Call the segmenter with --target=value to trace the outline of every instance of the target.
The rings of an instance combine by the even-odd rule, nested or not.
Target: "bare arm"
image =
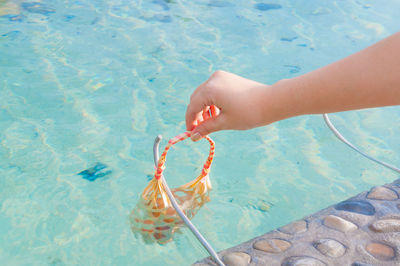
[[[289,80],[284,80],[274,85],[274,92],[270,92],[272,97],[278,97],[288,102],[291,107],[288,116],[307,114],[326,113],[365,108],[394,105],[400,104],[400,33],[397,33],[361,51],[329,65],[293,79]]]
[[[271,86],[262,84],[225,72],[220,71],[213,74],[208,81],[199,86],[193,94],[186,115],[187,130],[192,130],[192,137],[196,132],[200,134],[191,139],[195,139],[221,129],[246,129],[269,124],[276,121],[299,115],[336,112],[357,109],[394,105],[400,105],[400,32],[389,37],[361,51],[329,65],[298,77],[279,81]],[[217,106],[220,110],[219,115],[210,119],[204,112],[211,105]],[[196,124],[196,120],[200,121],[199,125]]]

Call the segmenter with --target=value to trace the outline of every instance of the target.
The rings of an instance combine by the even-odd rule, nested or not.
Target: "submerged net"
[[[136,235],[140,235],[146,243],[151,243],[156,242],[163,244],[172,240],[173,235],[183,224],[183,222],[173,207],[169,199],[164,186],[162,173],[165,168],[165,162],[167,153],[171,146],[189,137],[190,133],[186,132],[171,139],[160,157],[154,177],[144,190],[139,201],[130,215],[131,226],[132,230]],[[192,181],[177,188],[171,190],[180,207],[187,217],[191,219],[205,203],[209,201],[209,193],[211,185],[209,177],[209,171],[214,155],[215,146],[213,140],[207,136],[205,138],[210,144],[210,150],[209,155],[200,175]]]

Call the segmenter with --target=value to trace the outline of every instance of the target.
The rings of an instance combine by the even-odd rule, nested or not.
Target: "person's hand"
[[[197,88],[191,97],[186,114],[186,127],[191,133],[192,140],[198,140],[202,137],[213,132],[225,129],[232,129],[243,130],[265,125],[291,117],[308,114],[317,114],[335,112],[383,106],[400,105],[400,53],[398,48],[400,44],[400,32],[399,32],[361,51],[329,65],[297,77],[281,80],[270,86],[246,79],[233,74],[222,71],[217,71],[204,83]],[[210,116],[209,109],[215,114]]]
[[[244,130],[260,126],[265,124],[263,110],[263,103],[268,86],[224,71],[216,71],[208,80],[197,88],[192,95],[186,113],[186,126],[188,131],[191,131],[191,137],[195,142],[204,136],[216,131],[229,129]]]

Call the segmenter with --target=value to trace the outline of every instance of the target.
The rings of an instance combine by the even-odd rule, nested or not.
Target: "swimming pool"
[[[168,139],[185,130],[184,113],[190,93],[215,70],[222,69],[265,83],[296,76],[327,64],[361,49],[398,30],[397,15],[400,5],[399,1],[328,1],[323,4],[319,1],[182,1],[178,0],[130,1],[52,1],[30,2],[0,0],[0,159],[0,261],[7,265],[186,265],[207,255],[187,229],[166,245],[145,245],[131,233],[128,216],[153,173],[152,146],[157,133]],[[306,116],[286,120],[269,126],[245,132],[221,132],[212,135],[216,143],[216,157],[211,171],[212,199],[192,221],[217,250],[227,248],[332,204],[373,186],[394,180],[396,175],[368,161],[338,141],[324,124],[321,116]],[[399,149],[400,110],[397,106],[331,115],[332,120],[347,138],[371,154],[395,165],[400,165]],[[207,143],[195,144],[185,141],[170,152],[165,175],[171,186],[182,184],[195,177],[207,154]]]

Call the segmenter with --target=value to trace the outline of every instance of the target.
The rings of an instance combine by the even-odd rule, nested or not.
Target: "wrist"
[[[300,103],[301,94],[300,92],[301,82],[296,77],[291,79],[284,79],[280,80],[272,85],[267,87],[265,94],[263,98],[263,123],[266,125],[278,121],[292,117],[304,114],[302,111],[302,106]]]

